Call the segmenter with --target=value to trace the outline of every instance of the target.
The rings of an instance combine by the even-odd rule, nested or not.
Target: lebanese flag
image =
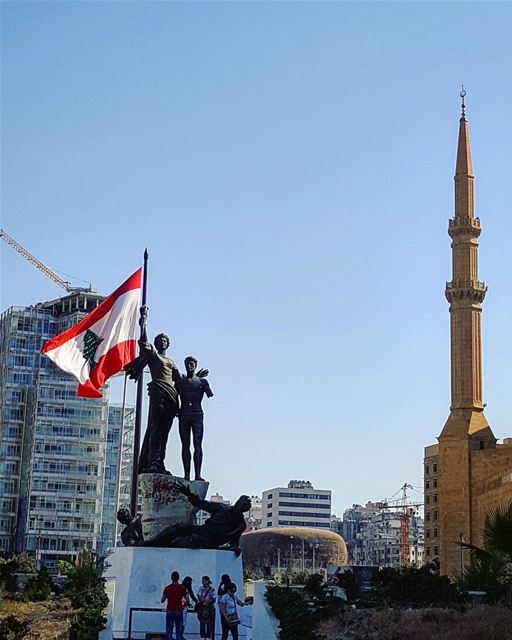
[[[99,390],[106,380],[122,370],[124,366],[136,357],[136,339],[140,302],[142,268],[139,269],[99,305],[78,323],[45,343],[40,352],[45,354],[60,368],[76,377],[79,382],[77,395],[81,397],[98,398],[103,397]]]

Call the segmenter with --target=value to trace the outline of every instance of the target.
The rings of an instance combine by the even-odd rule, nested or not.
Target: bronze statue
[[[202,400],[205,394],[208,398],[214,397],[209,385],[205,378],[209,371],[201,369],[196,375],[197,359],[189,355],[184,362],[187,373],[176,378],[176,387],[178,391],[180,403],[179,415],[179,431],[182,447],[182,458],[185,479],[190,480],[191,455],[190,448],[192,434],[194,451],[193,459],[194,463],[195,481],[203,481],[201,470],[203,458],[202,443],[204,430]]]
[[[210,518],[202,525],[177,524],[168,527],[152,538],[138,543],[139,546],[166,547],[215,549],[224,548],[234,551],[237,556],[240,552],[239,543],[242,534],[246,528],[246,523],[243,513],[249,511],[251,507],[251,502],[248,496],[242,495],[232,507],[221,503],[202,500],[189,490],[188,486],[180,484],[177,490],[186,496],[189,502],[195,507],[210,513]]]
[[[124,546],[135,546],[143,541],[142,525],[140,516],[133,518],[129,510],[125,508],[120,508],[117,513],[117,520],[122,524],[126,525],[121,534],[121,539]]]
[[[146,365],[149,366],[152,380],[148,385],[149,401],[148,422],[141,450],[139,460],[138,473],[158,473],[171,474],[165,468],[164,461],[167,442],[173,420],[178,410],[178,399],[175,384],[180,374],[173,360],[165,355],[170,345],[170,341],[167,335],[162,333],[155,337],[154,346],[148,341],[145,331],[138,342],[142,353],[124,368],[131,379],[138,379]]]

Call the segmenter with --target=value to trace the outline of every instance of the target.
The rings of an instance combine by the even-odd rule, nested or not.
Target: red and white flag
[[[83,397],[98,398],[103,396],[99,390],[106,380],[122,370],[124,366],[136,357],[136,339],[140,302],[142,268],[139,269],[99,305],[77,324],[46,342],[40,352],[45,354],[60,368],[76,377],[80,384],[76,395]]]

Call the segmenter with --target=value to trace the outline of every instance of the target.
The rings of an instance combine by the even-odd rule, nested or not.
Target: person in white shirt
[[[202,576],[202,586],[197,593],[198,604],[197,607],[198,618],[200,623],[200,636],[201,640],[210,640],[212,636],[213,621],[215,614],[215,610],[216,592],[209,577],[210,576]]]
[[[222,640],[227,640],[230,631],[233,640],[238,640],[238,626],[240,623],[237,610],[237,605],[241,606],[245,606],[245,603],[237,598],[236,594],[237,588],[235,584],[231,583],[227,588],[227,592],[221,597],[220,602],[222,633]]]

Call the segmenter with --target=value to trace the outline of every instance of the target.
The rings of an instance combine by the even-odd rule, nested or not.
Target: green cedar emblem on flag
[[[85,333],[84,338],[84,343],[83,356],[86,361],[90,363],[91,370],[98,365],[94,360],[94,356],[99,345],[103,340],[103,338],[98,337],[94,332],[88,329]]]

